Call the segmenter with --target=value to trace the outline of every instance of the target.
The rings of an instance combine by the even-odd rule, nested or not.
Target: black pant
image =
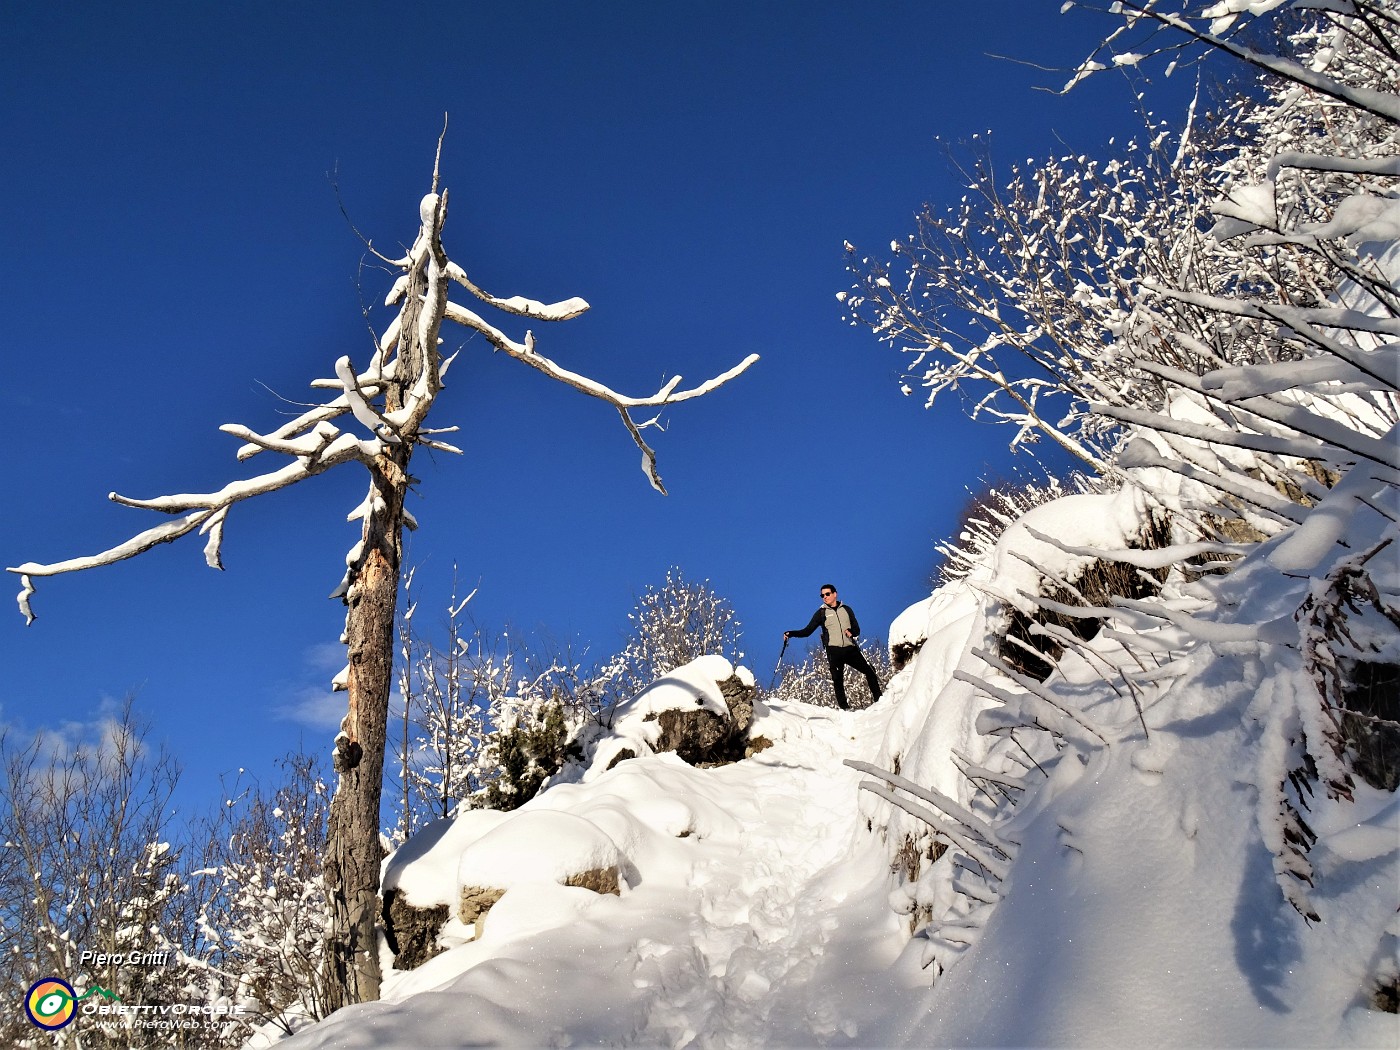
[[[837,705],[843,709],[849,709],[844,682],[844,673],[847,666],[854,668],[865,676],[873,701],[880,698],[881,690],[878,678],[856,644],[842,646],[829,646],[826,650],[832,678]]]

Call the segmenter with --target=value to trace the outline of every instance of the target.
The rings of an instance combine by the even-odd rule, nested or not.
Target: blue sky
[[[899,356],[840,319],[844,240],[876,253],[909,230],[920,203],[956,199],[940,144],[992,130],[995,155],[1009,162],[1067,148],[1091,152],[1139,127],[1129,83],[1108,75],[1063,98],[1032,88],[1064,79],[992,54],[1065,67],[1084,55],[1103,23],[1053,3],[455,3],[8,4],[1,10],[0,121],[7,139],[0,180],[0,294],[5,301],[6,510],[0,520],[3,565],[92,554],[154,523],[154,516],[108,503],[108,490],[140,497],[213,488],[246,472],[220,423],[270,429],[342,353],[363,361],[369,341],[360,303],[379,304],[390,284],[349,225],[387,251],[412,239],[444,113],[451,114],[441,167],[450,198],[448,253],[493,294],[590,301],[589,315],[536,331],[542,353],[629,393],[651,393],[672,373],[703,380],[756,351],[763,361],[725,390],[670,411],[653,443],[671,496],[653,493],[615,413],[467,339],[434,416],[457,426],[465,457],[420,454],[410,563],[419,565],[423,622],[444,602],[454,562],[482,624],[550,634],[606,654],[618,646],[634,597],[676,565],[730,597],[745,625],[750,667],[767,682],[785,629],[806,623],[822,581],[835,582],[872,637],[927,591],[935,544],[952,530],[969,487],[1014,469],[1003,430],[967,422],[952,401],[929,412],[898,393]],[[0,618],[0,721],[26,731],[91,721],[106,703],[131,691],[198,791],[235,767],[263,768],[293,745],[327,746],[328,677],[338,668],[343,607],[328,599],[357,530],[344,522],[366,485],[354,468],[239,507],[229,519],[222,574],[204,568],[199,541],[187,539],[118,566],[41,581],[32,628],[10,607]]]

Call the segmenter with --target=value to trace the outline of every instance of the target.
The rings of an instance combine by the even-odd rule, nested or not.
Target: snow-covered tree
[[[666,673],[704,655],[721,655],[737,664],[745,656],[739,647],[743,629],[730,600],[718,594],[707,580],[698,582],[686,579],[679,567],[670,567],[662,584],[648,586],[628,615],[631,625],[623,648],[605,664],[600,674],[611,705],[631,697]]]
[[[484,741],[489,733],[490,679],[477,668],[483,647],[497,648],[497,642],[488,642],[482,628],[474,625],[468,634],[464,613],[475,591],[459,599],[454,566],[453,586],[445,611],[444,634],[440,642],[414,628],[417,604],[411,600],[412,572],[406,576],[405,591],[410,603],[400,620],[399,692],[402,704],[399,752],[399,816],[391,838],[400,843],[426,822],[452,815],[458,803],[481,789],[480,765]]]
[[[1131,274],[1180,265],[1171,255],[1189,255],[1189,247],[1165,244],[1161,235],[1175,231],[1189,239],[1206,207],[1194,195],[1161,192],[1188,169],[1198,178],[1208,157],[1198,138],[1184,140],[1176,152],[1165,127],[1151,129],[1149,144],[1128,143],[1122,156],[1107,163],[1082,154],[1011,166],[1009,177],[1002,176],[985,141],[969,161],[951,161],[966,192],[958,204],[943,210],[927,204],[916,219],[916,232],[891,243],[888,263],[846,246],[856,286],[839,296],[851,323],[868,325],[880,339],[909,355],[903,390],[924,389],[927,408],[942,394],[955,390],[971,404],[971,415],[1014,426],[1012,448],[1047,438],[1094,470],[1103,470],[1110,450],[1085,405],[1092,398],[1106,400],[1114,389],[1131,397],[1143,380],[1112,350],[1112,328],[1131,312]]]
[[[198,968],[202,941],[185,908],[193,889],[183,870],[182,853],[170,805],[179,773],[169,754],[145,746],[146,727],[135,717],[130,697],[98,725],[96,738],[40,734],[24,745],[0,736],[0,944],[0,972],[9,1001],[18,1004],[34,981],[60,974],[119,996],[122,1004],[134,1007],[182,1004],[201,997],[202,985],[188,979]],[[92,1026],[80,1033],[70,1027],[58,1035],[61,1046],[120,1047],[174,1045],[171,1033]],[[0,1042],[16,1047],[30,1045],[37,1033],[17,1007],[0,1017]],[[126,966],[114,962],[133,952],[162,954],[164,965]]]
[[[225,788],[224,806],[208,826],[200,876],[210,881],[210,891],[198,917],[201,934],[209,950],[201,969],[211,997],[235,1009],[226,1035],[232,1045],[242,1045],[255,1030],[290,1033],[329,1014],[333,994],[322,960],[326,906],[322,859],[325,851],[330,800],[329,791],[315,755],[293,754],[281,760],[282,778],[269,789],[243,774]]]
[[[441,238],[449,202],[435,166],[431,191],[419,201],[419,231],[408,253],[381,261],[401,272],[385,301],[399,310],[375,342],[364,367],[357,367],[348,354],[335,361],[334,376],[312,384],[330,392],[325,402],[265,434],[235,423],[220,428],[240,440],[239,461],[270,453],[289,457],[286,465],[203,493],[137,499],[111,494],[116,503],[175,516],[95,555],[47,563],[28,562],[8,569],[22,579],[20,609],[32,622],[35,579],[116,563],[194,532],[206,536],[205,561],[221,569],[220,546],[229,512],[241,501],[289,487],[343,464],[359,464],[369,473],[369,491],[349,519],[361,522],[361,538],[346,555],[346,572],[335,593],[348,606],[344,632],[349,664],[336,682],[348,692],[347,713],[335,744],[334,765],[340,779],[332,802],[325,865],[325,889],[332,915],[325,942],[330,1008],[378,997],[380,976],[376,936],[379,870],[382,857],[380,812],[404,531],[415,523],[406,503],[411,481],[410,460],[419,447],[456,452],[427,421],[454,357],[442,357],[440,331],[446,320],[482,336],[485,345],[612,407],[642,454],[643,471],[655,490],[666,492],[642,430],[657,420],[634,420],[637,409],[654,410],[707,394],[748,369],[758,355],[697,386],[682,390],[677,376],[650,395],[631,397],[559,365],[539,352],[531,331],[518,340],[448,296],[454,285],[483,305],[516,318],[557,323],[582,315],[589,305],[578,297],[550,305],[518,296],[498,297],[487,293],[449,258]]]
[[[389,838],[400,843],[428,821],[452,816],[462,808],[514,809],[532,797],[546,777],[556,771],[570,732],[597,706],[589,701],[599,690],[596,674],[553,648],[506,630],[497,633],[463,615],[471,595],[459,601],[454,584],[441,639],[412,629],[417,603],[412,603],[400,622],[401,655],[402,739],[399,748],[399,818]]]

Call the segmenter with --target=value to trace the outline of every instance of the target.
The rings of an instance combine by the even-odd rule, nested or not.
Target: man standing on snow
[[[877,675],[864,657],[855,640],[859,633],[859,626],[853,610],[839,601],[834,585],[824,584],[821,588],[822,605],[803,629],[783,632],[785,641],[792,637],[807,637],[820,627],[822,642],[826,649],[837,705],[844,710],[849,710],[844,683],[844,673],[847,666],[852,667],[865,676],[874,702],[880,699],[882,692]]]

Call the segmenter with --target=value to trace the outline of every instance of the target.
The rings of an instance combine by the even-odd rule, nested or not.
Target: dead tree
[[[436,165],[432,189],[419,204],[419,234],[405,257],[383,261],[401,271],[386,301],[400,310],[375,345],[366,369],[357,370],[347,355],[335,363],[335,378],[314,381],[312,387],[330,390],[328,400],[273,431],[263,434],[233,423],[219,428],[245,442],[236,455],[242,461],[269,451],[290,457],[286,466],[208,492],[135,499],[112,493],[109,498],[121,504],[176,516],[98,554],[45,564],[30,562],[6,570],[22,577],[19,607],[31,623],[35,578],[113,564],[195,531],[207,537],[205,559],[212,568],[221,568],[220,547],[228,510],[244,500],[290,486],[342,464],[359,463],[370,473],[367,497],[349,518],[362,521],[362,537],[346,556],[347,574],[335,594],[348,606],[343,640],[349,661],[335,684],[348,692],[348,709],[334,747],[339,781],[332,803],[324,873],[331,912],[325,960],[335,1007],[379,997],[380,973],[376,948],[380,846],[380,810],[403,531],[416,525],[404,502],[410,485],[409,462],[419,446],[459,453],[426,423],[452,359],[441,357],[439,330],[446,319],[482,335],[491,347],[614,407],[641,453],[643,469],[653,487],[665,494],[653,453],[640,432],[653,420],[635,421],[633,410],[659,408],[704,395],[739,375],[757,360],[757,354],[707,382],[683,391],[676,376],[651,396],[628,397],[539,355],[531,332],[517,342],[472,310],[449,300],[449,288],[456,283],[476,300],[504,313],[541,322],[568,321],[590,308],[581,298],[546,304],[519,297],[499,298],[482,291],[447,255],[441,239],[449,195],[439,188]]]

